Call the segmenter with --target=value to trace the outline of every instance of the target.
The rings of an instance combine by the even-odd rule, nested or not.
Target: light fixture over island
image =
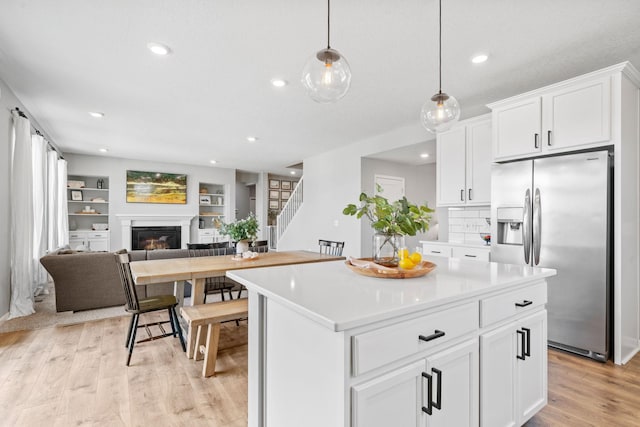
[[[437,269],[422,278],[397,280],[366,277],[354,273],[341,262],[231,271],[227,275],[249,289],[249,427],[329,426],[361,427],[422,425],[428,419],[430,426],[521,425],[547,404],[547,355],[546,278],[556,274],[555,270],[485,262],[437,258]]]

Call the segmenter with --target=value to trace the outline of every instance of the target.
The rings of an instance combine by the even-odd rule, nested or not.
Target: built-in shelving
[[[86,250],[103,251],[108,251],[110,246],[109,219],[109,178],[105,176],[69,175],[67,183],[67,200],[69,232],[69,243],[72,249],[82,248]]]
[[[224,240],[223,236],[220,235],[218,231],[222,223],[226,221],[226,216],[225,212],[227,207],[225,189],[225,185],[220,184],[200,182],[199,185],[199,204],[198,227],[198,239],[199,243],[211,243]]]

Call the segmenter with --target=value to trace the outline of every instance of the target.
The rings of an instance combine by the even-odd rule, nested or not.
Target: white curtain
[[[57,219],[56,224],[57,234],[56,239],[58,243],[49,249],[52,250],[69,244],[68,208],[67,201],[67,162],[63,158],[56,161],[58,166],[57,169],[58,174],[57,183]]]
[[[67,244],[68,244],[67,196],[66,185],[66,161],[58,158],[58,153],[52,150],[47,153],[47,227],[47,251],[53,251]]]
[[[40,258],[47,253],[48,227],[49,228],[47,211],[48,209],[47,186],[47,149],[48,145],[44,138],[40,135],[32,135],[32,168],[33,190],[33,242],[32,255],[33,271],[32,288],[35,295],[41,292],[48,293],[47,280],[48,276],[46,271],[39,262]]]
[[[11,225],[11,295],[9,319],[34,313],[33,292],[32,284],[34,275],[33,268],[33,201],[32,168],[32,147],[29,120],[19,116],[16,111],[12,112],[13,120],[13,128],[11,146],[11,175],[10,179]]]

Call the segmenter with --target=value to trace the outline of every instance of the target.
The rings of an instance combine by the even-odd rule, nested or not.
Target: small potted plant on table
[[[238,220],[231,223],[223,223],[220,228],[220,234],[227,235],[234,241],[236,241],[236,254],[241,254],[249,250],[249,242],[257,240],[257,234],[259,230],[259,225],[255,216],[252,212],[247,218]]]
[[[344,215],[355,215],[358,219],[364,216],[370,219],[372,228],[376,231],[373,237],[373,261],[379,264],[391,267],[399,266],[399,249],[404,247],[404,236],[415,236],[417,232],[424,232],[428,230],[433,210],[426,205],[416,205],[409,202],[406,197],[391,203],[385,198],[379,195],[369,196],[363,192],[359,198],[360,206],[350,204],[342,210]],[[378,192],[382,191],[378,187]]]

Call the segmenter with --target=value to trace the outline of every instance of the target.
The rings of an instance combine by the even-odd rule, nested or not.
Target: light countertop
[[[437,268],[425,276],[411,279],[386,279],[366,277],[353,272],[341,261],[230,271],[226,275],[243,284],[248,288],[284,305],[334,331],[342,331],[386,319],[435,307],[467,298],[556,275],[556,270],[526,266],[475,261],[453,258],[427,257],[428,260],[437,264]]]
[[[483,249],[491,251],[491,246],[483,243],[474,244],[474,243],[451,242],[443,241],[428,241],[419,241],[420,244],[429,244],[447,246],[451,246],[466,247]]]

